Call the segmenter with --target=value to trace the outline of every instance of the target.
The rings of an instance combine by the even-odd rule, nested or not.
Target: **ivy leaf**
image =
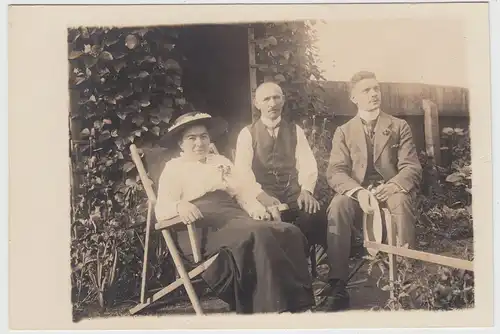
[[[140,28],[142,29],[135,30],[131,33],[136,34],[137,34],[142,37],[143,37],[151,30],[148,28]]]
[[[134,35],[130,34],[131,35],[127,35],[125,39],[125,44],[127,48],[132,50],[133,49],[139,44],[139,42],[138,38]]]
[[[125,112],[121,111],[117,111],[116,113],[118,117],[122,120],[125,120],[127,116],[127,114]]]
[[[163,45],[163,47],[169,51],[171,51],[175,48],[175,44],[167,44],[169,43]]]
[[[173,108],[165,107],[161,106],[160,109],[160,111],[158,117],[160,119],[164,122],[168,124],[170,121],[172,117],[174,110]]]
[[[166,61],[162,62],[163,67],[167,70],[180,71],[182,70],[178,62],[172,59],[167,59]]]
[[[94,56],[96,56],[100,54],[102,50],[102,47],[99,45],[93,45],[91,48],[91,54]]]
[[[98,120],[94,121],[94,129],[99,130],[103,127],[103,122],[99,121],[101,120]]]
[[[114,197],[117,203],[122,204],[124,202],[124,198],[123,194],[119,193],[116,193]]]
[[[111,136],[116,138],[117,136],[118,138],[119,132],[118,134],[118,130],[114,129],[116,130],[114,130],[111,132]]]
[[[150,105],[151,104],[149,100],[145,98],[146,99],[142,99],[140,102],[140,106],[142,107],[146,107]]]
[[[277,39],[275,38],[277,37],[271,36],[269,37],[268,37],[267,41],[269,44],[270,45],[276,46],[278,43]]]
[[[108,35],[105,37],[104,44],[104,45],[108,47],[115,44],[119,41],[119,37],[117,36],[112,36]]]
[[[286,81],[286,78],[281,74],[279,74],[274,77],[278,82],[282,82]]]
[[[186,104],[186,99],[184,98],[178,98],[176,99],[175,100],[176,104],[182,106]]]
[[[149,55],[145,57],[139,62],[139,66],[140,65],[145,62],[148,63],[154,63],[156,62],[156,58],[152,56],[149,56]]]
[[[113,68],[114,68],[116,72],[120,72],[126,65],[126,61],[119,61],[114,64],[113,63]]]
[[[123,59],[127,54],[123,52],[114,52],[113,55],[114,59],[119,60]]]
[[[71,51],[69,55],[69,59],[72,60],[76,59],[83,55],[84,53],[81,51]]]
[[[135,186],[136,185],[136,181],[135,180],[131,178],[127,178],[125,182],[125,185],[131,187],[131,186]]]
[[[125,142],[123,138],[117,138],[115,141],[115,145],[116,145],[118,150],[121,151],[125,149]]]
[[[157,126],[153,126],[155,127],[151,128],[151,131],[154,135],[159,136],[160,134],[160,128]]]
[[[132,122],[138,126],[140,126],[142,123],[143,125],[144,119],[141,115],[138,115],[136,116],[132,119]]]
[[[97,64],[98,60],[99,59],[91,56],[85,56],[84,58],[84,62],[87,67],[87,68],[91,68]]]
[[[451,183],[455,183],[463,181],[463,174],[459,172],[456,172],[451,174],[446,177],[446,181]]]
[[[89,137],[90,135],[90,130],[88,128],[84,128],[80,133],[81,136],[84,137]]]
[[[88,79],[85,78],[87,77],[82,76],[78,76],[78,78],[77,76],[74,82],[75,85],[79,85]]]
[[[153,125],[157,125],[162,121],[156,116],[152,116],[150,119],[151,123],[155,124]]]
[[[107,51],[105,51],[100,54],[100,58],[104,60],[109,61],[114,59],[111,53]]]
[[[168,98],[164,98],[162,104],[166,106],[167,107],[173,107],[174,101],[174,99],[172,98],[166,97]]]
[[[100,142],[101,141],[105,141],[111,138],[111,134],[109,130],[104,130],[106,131],[103,131],[99,137]]]
[[[92,48],[91,45],[87,44],[84,45],[84,51],[82,51],[86,54],[90,54],[92,52]]]
[[[135,167],[135,166],[133,162],[128,162],[123,165],[123,171],[127,173],[134,169]]]
[[[116,105],[116,99],[114,97],[106,96],[104,97],[104,101],[106,101],[106,102],[111,104]]]
[[[82,38],[86,39],[90,38],[90,35],[88,29],[85,27],[81,27],[83,28],[80,28]]]
[[[141,71],[138,75],[137,77],[141,79],[145,78],[149,76],[149,73],[146,71]]]

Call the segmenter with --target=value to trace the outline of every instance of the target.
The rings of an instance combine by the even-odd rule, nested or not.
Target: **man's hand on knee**
[[[386,202],[389,198],[391,196],[395,194],[396,193],[401,192],[401,188],[397,185],[394,183],[387,183],[381,185],[377,187],[374,193],[374,194],[378,201],[382,202]]]
[[[300,210],[304,210],[306,212],[310,214],[316,213],[320,208],[320,204],[319,203],[313,196],[310,192],[306,190],[302,190],[297,200],[297,203]]]

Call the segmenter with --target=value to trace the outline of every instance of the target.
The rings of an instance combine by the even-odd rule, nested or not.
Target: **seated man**
[[[361,212],[370,214],[374,211],[370,201],[370,193],[368,189],[372,189],[377,200],[388,207],[395,225],[399,244],[413,247],[415,240],[415,219],[413,198],[420,183],[422,169],[419,162],[410,127],[404,120],[388,115],[380,110],[381,95],[379,85],[374,74],[370,72],[359,72],[351,78],[351,99],[358,109],[358,114],[345,124],[337,128],[334,134],[330,159],[327,171],[327,181],[336,193],[328,209],[329,248],[327,252],[334,265],[329,273],[330,283],[324,291],[334,289],[339,298],[348,301],[348,295],[345,289],[345,283],[348,273],[348,262],[351,245],[351,229],[355,227],[354,222],[361,222]]]
[[[282,90],[276,83],[267,82],[260,85],[256,90],[254,104],[261,114],[257,121],[241,130],[237,140],[235,162],[235,166],[245,178],[248,185],[253,184],[253,193],[262,204],[268,208],[283,203],[287,204],[297,218],[296,223],[311,243],[325,245],[326,227],[326,214],[313,195],[318,175],[317,165],[316,161],[303,130],[297,125],[282,119],[282,112],[285,101]]]
[[[207,114],[192,112],[179,117],[167,133],[166,141],[181,149],[180,156],[167,162],[159,180],[157,202],[155,209],[157,221],[169,219],[178,215],[185,224],[194,224],[202,236],[200,248],[204,257],[219,253],[217,259],[202,275],[203,279],[213,291],[237,313],[286,312],[298,312],[307,310],[314,305],[311,280],[309,275],[306,255],[307,247],[305,238],[298,228],[291,224],[264,220],[270,218],[265,209],[246,189],[245,183],[235,172],[231,162],[223,156],[209,153],[209,147],[213,138],[226,132],[225,122],[211,117]],[[178,237],[179,248],[184,257],[192,256],[188,241],[184,242]]]

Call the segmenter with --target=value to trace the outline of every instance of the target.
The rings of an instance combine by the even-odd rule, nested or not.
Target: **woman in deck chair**
[[[180,156],[172,159],[166,163],[158,184],[158,193],[155,213],[158,221],[164,220],[179,216],[185,224],[194,223],[201,238],[201,254],[206,258],[214,254],[220,253],[215,262],[201,275],[203,279],[211,289],[237,313],[298,312],[309,310],[314,304],[314,300],[307,259],[307,243],[305,237],[297,227],[291,224],[275,221],[269,221],[270,215],[256,198],[249,198],[245,189],[245,182],[239,178],[230,161],[222,155],[210,153],[209,147],[212,140],[226,132],[227,122],[203,113],[192,112],[181,116],[176,120],[163,140],[163,144],[170,145],[180,149]],[[191,252],[187,238],[184,243],[179,237],[178,245],[183,255],[189,257]]]

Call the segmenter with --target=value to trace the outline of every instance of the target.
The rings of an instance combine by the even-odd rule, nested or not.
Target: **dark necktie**
[[[374,130],[376,125],[377,119],[369,121],[362,120],[363,123],[366,129],[367,134],[370,139],[373,139],[374,135]]]
[[[279,123],[273,126],[266,126],[266,127],[271,133],[271,137],[274,139],[276,139],[277,136],[275,132],[278,127],[279,129],[280,123]]]

